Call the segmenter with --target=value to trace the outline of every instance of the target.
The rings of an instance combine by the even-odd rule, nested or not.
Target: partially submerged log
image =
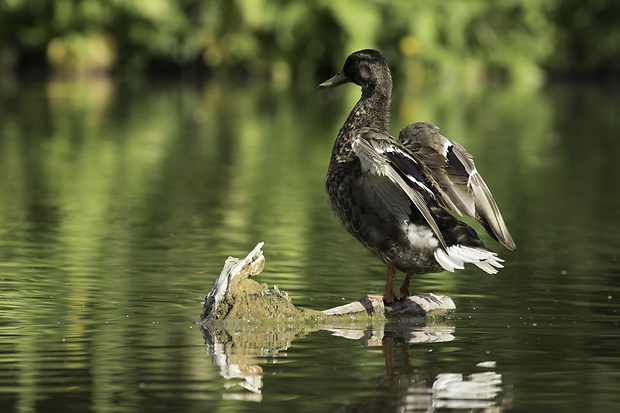
[[[322,311],[326,316],[353,316],[366,314],[372,316],[384,317],[388,319],[398,317],[423,317],[427,318],[444,317],[453,312],[456,308],[454,303],[450,297],[442,295],[438,296],[431,293],[427,293],[408,297],[400,301],[396,301],[388,306],[384,305],[383,300],[367,296],[363,297],[357,301],[341,306]]]
[[[313,310],[295,307],[286,292],[279,290],[276,285],[272,290],[268,288],[267,284],[257,282],[249,278],[257,275],[263,270],[265,261],[261,249],[264,243],[259,243],[243,260],[231,257],[226,260],[224,267],[205,299],[205,303],[200,318],[199,323],[214,321],[284,321],[318,319],[322,317],[320,312]]]
[[[221,321],[259,321],[263,322],[278,321],[335,325],[347,321],[362,321],[404,319],[415,319],[419,320],[442,319],[450,315],[456,308],[450,297],[431,294],[422,294],[409,297],[404,300],[385,306],[382,300],[366,296],[355,302],[322,311],[313,310],[294,306],[287,293],[276,288],[269,289],[267,285],[258,283],[249,278],[259,274],[264,268],[265,260],[261,249],[264,243],[260,243],[243,259],[228,257],[221,273],[214,283],[205,299],[203,310],[198,323],[204,324]]]
[[[228,258],[222,271],[206,297],[199,322],[208,353],[213,357],[213,363],[220,367],[220,374],[229,381],[240,386],[245,391],[225,394],[231,398],[258,401],[262,400],[263,357],[284,357],[294,339],[317,330],[328,330],[335,336],[358,340],[362,346],[380,346],[386,358],[386,371],[393,371],[393,349],[397,344],[404,353],[409,343],[433,343],[453,340],[455,328],[447,323],[441,322],[456,309],[454,303],[449,297],[430,294],[420,294],[385,307],[382,300],[366,296],[357,301],[322,311],[296,307],[286,293],[275,286],[271,289],[265,284],[251,280],[264,269],[265,262],[260,243],[244,259]]]

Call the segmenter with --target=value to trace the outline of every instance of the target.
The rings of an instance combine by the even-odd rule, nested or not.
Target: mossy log
[[[364,296],[359,300],[345,305],[321,311],[297,307],[292,302],[287,293],[275,287],[270,290],[266,284],[257,282],[251,279],[263,270],[265,261],[262,250],[263,243],[259,243],[244,259],[229,257],[226,261],[223,269],[205,299],[204,307],[198,323],[203,324],[222,321],[233,322],[259,322],[263,323],[286,322],[320,325],[318,328],[353,322],[385,321],[396,319],[412,319],[424,321],[442,319],[454,312],[455,306],[450,297],[431,294],[423,294],[412,296],[385,307],[383,300]]]
[[[228,397],[257,401],[262,400],[263,370],[260,360],[264,357],[279,357],[285,355],[294,340],[318,330],[326,330],[336,336],[359,341],[361,345],[369,347],[381,347],[386,356],[386,369],[391,370],[394,345],[402,346],[411,343],[430,343],[453,341],[455,328],[443,320],[456,309],[450,297],[425,294],[409,297],[405,300],[384,307],[382,300],[366,296],[352,303],[322,311],[296,307],[286,293],[274,286],[271,290],[265,283],[258,283],[251,279],[263,270],[265,263],[261,242],[244,259],[228,258],[221,273],[214,283],[205,299],[204,307],[198,323],[201,329],[208,353],[213,357],[213,363],[220,367],[220,374],[228,381],[234,382],[247,391],[228,394]]]

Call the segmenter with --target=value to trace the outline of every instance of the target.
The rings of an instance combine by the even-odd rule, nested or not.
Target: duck
[[[361,87],[361,97],[351,111],[338,133],[332,151],[325,181],[327,203],[342,226],[388,267],[384,295],[368,295],[382,299],[386,305],[409,297],[412,278],[416,275],[463,269],[465,264],[473,264],[488,274],[495,274],[503,266],[501,257],[485,246],[474,229],[458,218],[465,215],[475,219],[490,236],[510,250],[515,250],[515,245],[493,196],[475,166],[472,156],[459,144],[441,135],[437,126],[426,122],[417,122],[402,128],[397,139],[388,133],[392,86],[391,73],[383,55],[376,50],[363,49],[348,56],[341,71],[320,84],[318,88],[328,88],[353,83]],[[398,293],[393,292],[396,270],[406,274]]]

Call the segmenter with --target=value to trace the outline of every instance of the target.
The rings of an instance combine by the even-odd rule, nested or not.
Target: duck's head
[[[383,89],[384,93],[391,94],[392,83],[389,69],[383,56],[378,51],[370,49],[366,49],[355,52],[347,58],[342,70],[334,76],[319,85],[320,88],[335,87],[350,82],[352,82],[362,87],[363,92],[365,90],[369,91],[377,89]]]

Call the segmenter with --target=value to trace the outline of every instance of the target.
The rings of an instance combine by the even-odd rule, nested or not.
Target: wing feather
[[[476,169],[472,156],[459,144],[441,135],[438,127],[429,123],[419,122],[408,126],[400,132],[399,139],[405,147],[418,156],[425,165],[431,178],[442,190],[446,194],[445,198],[440,199],[445,207],[460,215],[464,214],[476,219],[490,235],[511,250],[515,249],[515,244],[509,232],[497,205],[488,187]]]
[[[447,249],[447,244],[427,205],[425,197],[435,197],[433,190],[423,181],[415,178],[409,179],[410,175],[402,169],[396,167],[394,163],[386,153],[395,148],[402,149],[405,155],[409,151],[404,148],[398,148],[400,143],[387,135],[365,128],[351,132],[351,141],[353,150],[360,160],[363,173],[386,178],[386,184],[390,181],[401,189],[413,203],[430,227],[444,249]],[[416,167],[414,158],[412,157],[413,162],[406,170]],[[420,167],[417,171],[419,177],[424,178]],[[408,177],[406,182],[404,176]]]

